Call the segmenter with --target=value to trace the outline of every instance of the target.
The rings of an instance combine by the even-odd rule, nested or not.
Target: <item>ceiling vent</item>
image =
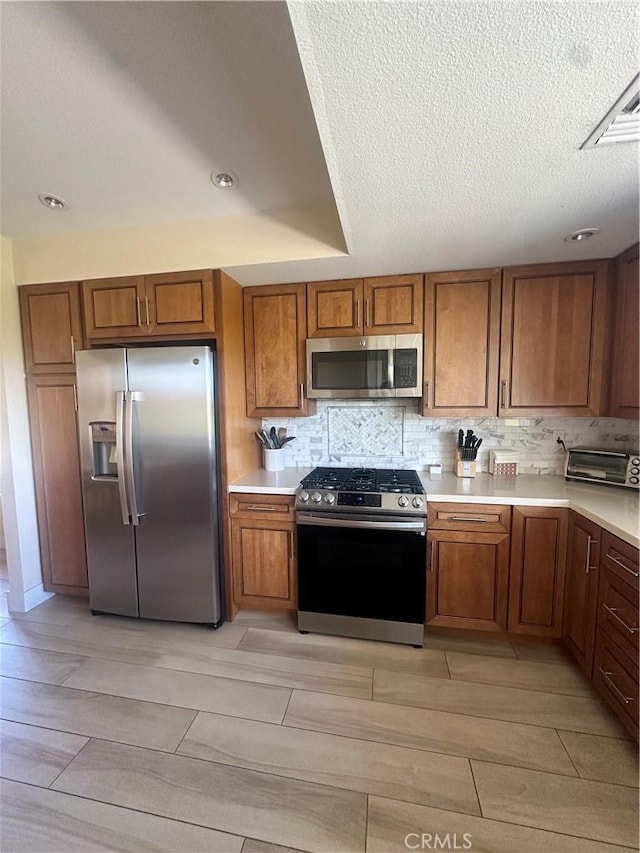
[[[616,102],[580,147],[581,149],[616,143],[640,141],[640,74],[638,74]]]

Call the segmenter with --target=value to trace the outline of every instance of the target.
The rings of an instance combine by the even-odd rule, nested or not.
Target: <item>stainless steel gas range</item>
[[[298,627],[301,632],[314,632],[398,642],[422,647],[424,631],[426,568],[426,503],[420,479],[415,471],[360,468],[317,468],[301,481],[296,494],[296,514],[298,545]]]

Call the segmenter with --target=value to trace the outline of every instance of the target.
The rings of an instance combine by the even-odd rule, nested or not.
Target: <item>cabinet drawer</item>
[[[638,595],[635,590],[618,576],[616,572],[603,565],[600,579],[598,613],[598,626],[606,631],[632,659],[637,667],[639,659],[639,618]]]
[[[604,631],[599,628],[597,632],[595,662],[593,679],[596,686],[608,703],[616,712],[628,730],[638,737],[638,704],[639,694],[637,668],[616,642]]]
[[[428,528],[433,529],[488,532],[509,532],[511,524],[511,506],[468,503],[438,503],[428,502]]]
[[[291,496],[260,494],[248,494],[232,493],[230,497],[230,514],[232,518],[259,519],[269,519],[289,521],[294,521],[294,506],[295,498]]]
[[[600,551],[600,558],[601,566],[616,575],[627,584],[637,593],[639,589],[639,578],[640,574],[638,549],[615,536],[607,531],[602,530],[602,543]]]

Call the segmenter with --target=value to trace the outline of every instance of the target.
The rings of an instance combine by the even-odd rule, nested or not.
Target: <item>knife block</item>
[[[456,476],[463,478],[471,478],[476,476],[476,460],[463,460],[460,448],[456,448],[456,463],[455,470]]]

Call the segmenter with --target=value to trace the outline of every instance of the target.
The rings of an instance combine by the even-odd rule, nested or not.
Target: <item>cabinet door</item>
[[[308,337],[315,338],[362,335],[364,311],[363,306],[363,279],[312,282],[307,285],[307,315]]]
[[[639,248],[638,243],[617,258],[615,277],[615,308],[612,335],[613,357],[612,383],[609,414],[614,417],[630,419],[638,419],[640,410],[639,405],[639,334]]]
[[[507,609],[509,554],[509,534],[488,534],[436,530],[428,533],[427,610],[427,625],[467,628],[491,631],[505,631],[507,626]]]
[[[510,632],[539,636],[558,637],[562,636],[562,620],[567,542],[568,510],[564,508],[538,507],[514,507],[512,523],[508,627]]]
[[[145,292],[144,321],[148,324],[144,334],[158,336],[166,336],[188,334],[207,334],[215,332],[213,274],[211,270],[145,276]]]
[[[422,275],[405,275],[364,279],[364,334],[420,334],[423,330],[423,292],[424,284]]]
[[[38,521],[44,588],[48,591],[71,594],[86,594],[88,589],[76,409],[75,378],[69,375],[31,376],[28,381],[28,393]]]
[[[457,417],[495,416],[497,412],[498,386],[498,366],[500,331],[501,269],[427,274],[425,291],[423,415]]]
[[[25,286],[19,288],[25,365],[28,374],[53,373],[75,373],[75,350],[83,348],[83,343],[79,284],[75,282]]]
[[[148,334],[145,314],[145,291],[144,276],[84,281],[82,285],[85,328],[87,339],[97,339],[121,338]]]
[[[236,604],[271,609],[295,609],[297,605],[295,586],[295,530],[293,524],[280,524],[267,520],[262,521],[233,518],[232,523],[232,550],[234,585],[234,599]]]
[[[592,676],[597,609],[598,571],[601,530],[599,526],[570,510],[568,535],[564,611],[562,634],[564,642],[587,675]]]
[[[308,405],[304,392],[305,370],[306,301],[304,284],[292,284],[244,288],[245,353],[246,357],[247,410],[248,417],[299,416],[308,415]]]
[[[503,282],[499,415],[563,415],[581,417],[601,414],[603,403],[602,394],[604,343],[608,281],[611,266],[608,261],[583,262],[515,268],[503,271]]]

